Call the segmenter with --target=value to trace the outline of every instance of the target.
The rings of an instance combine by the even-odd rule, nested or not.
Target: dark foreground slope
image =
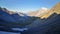
[[[28,26],[27,28],[30,27],[29,30],[25,31],[23,34],[60,34],[60,14],[54,14],[56,13],[52,14],[51,16],[41,23],[39,22],[40,23],[36,22],[39,24],[31,24],[36,26],[37,27],[32,26]],[[52,15],[53,15],[53,16],[52,17]]]

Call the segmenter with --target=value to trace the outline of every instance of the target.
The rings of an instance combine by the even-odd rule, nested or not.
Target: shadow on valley
[[[49,16],[47,19],[43,19],[42,21],[41,19],[36,20],[34,23],[32,23],[30,25],[26,26],[27,28],[30,28],[27,31],[24,31],[24,33],[23,34],[60,34],[60,14],[57,14],[55,13]],[[39,21],[39,22],[36,22],[36,21]],[[40,20],[40,21],[39,20]]]
[[[18,13],[9,12],[7,9],[3,8],[0,7],[0,31],[7,31],[7,32],[20,32],[21,34],[60,34],[60,14],[56,14],[56,13],[54,13],[47,18],[42,19],[40,17],[34,17],[34,16],[31,17],[31,16],[27,16],[26,14],[20,13],[18,14]],[[18,30],[14,30],[10,28],[21,28],[21,31],[18,31]],[[12,13],[11,15],[10,13]],[[23,28],[24,30],[22,30]],[[22,15],[21,15],[22,14]],[[23,15],[23,16],[22,16]],[[27,28],[27,29],[26,29]]]
[[[30,24],[33,23],[34,20],[39,19],[38,17],[31,17],[26,15],[26,14],[21,13],[17,14],[19,13],[14,13],[9,11],[5,8],[1,8],[0,6],[0,31],[4,31],[11,32],[18,32],[18,31],[14,31],[10,28],[25,28],[25,26]],[[20,15],[21,14],[23,15]],[[20,32],[21,31],[19,31],[19,32]]]

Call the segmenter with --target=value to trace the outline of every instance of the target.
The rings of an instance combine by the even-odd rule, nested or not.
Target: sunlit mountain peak
[[[48,10],[46,7],[42,7],[41,9]]]

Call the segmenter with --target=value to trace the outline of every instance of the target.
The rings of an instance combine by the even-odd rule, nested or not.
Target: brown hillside
[[[58,3],[52,8],[47,12],[49,13],[46,13],[41,16],[39,16],[43,19],[44,18],[48,18],[51,14],[55,13],[60,14],[60,2]]]

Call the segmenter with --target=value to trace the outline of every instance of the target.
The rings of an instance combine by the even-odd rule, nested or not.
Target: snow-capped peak
[[[46,7],[42,7],[41,9],[48,10]]]
[[[37,17],[42,15],[42,14],[46,13],[48,9],[44,7],[42,7],[39,11],[38,9],[38,13],[34,16],[38,16]]]

